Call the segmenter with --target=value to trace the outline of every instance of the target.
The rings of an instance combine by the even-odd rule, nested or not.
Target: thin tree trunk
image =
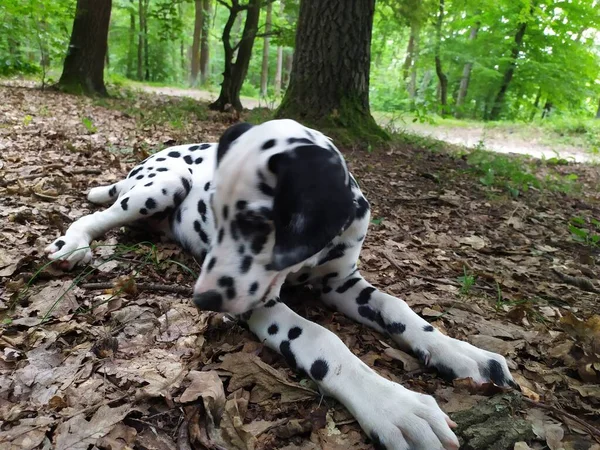
[[[462,114],[461,108],[467,96],[469,83],[472,69],[473,65],[473,61],[468,61],[464,66],[456,102],[456,108],[457,106],[456,116],[461,118]],[[470,43],[475,40],[477,36],[480,26],[480,22],[476,22],[471,28],[469,38]]]
[[[204,17],[201,37],[200,56],[200,74],[201,84],[205,85],[208,79],[209,75],[210,47],[209,35],[211,20],[210,22],[211,8],[211,0],[203,0],[203,11]]]
[[[599,99],[598,106],[598,111],[597,109],[596,117],[594,118],[599,119],[600,119],[600,101]]]
[[[489,116],[489,120],[498,120],[504,104],[505,95],[508,90],[516,69],[517,60],[522,46],[528,23],[526,18],[526,20],[520,23],[515,34],[513,46],[511,52],[511,58],[507,68],[504,74],[502,83],[499,91],[494,101],[492,109]],[[530,10],[530,15],[533,14],[534,8],[534,4],[532,4]]]
[[[270,40],[269,33],[271,32],[272,14],[272,3],[268,3],[266,9],[265,36],[263,42],[263,47],[262,64],[261,73],[260,96],[264,98],[267,97],[268,83],[269,57],[269,50]]]
[[[405,82],[408,80],[409,74],[410,69],[414,63],[414,57],[416,42],[418,34],[418,30],[419,26],[416,20],[412,20],[411,23],[410,33],[409,40],[407,47],[406,55],[405,60],[403,64],[403,79]]]
[[[149,82],[150,79],[150,74],[149,55],[148,20],[148,14],[149,0],[144,0],[144,28],[143,26],[144,34],[144,56],[145,74],[144,79]]]
[[[290,50],[284,53],[284,68],[282,78],[282,82],[283,88],[287,89],[289,85],[290,77],[293,67],[294,52],[292,48]]]
[[[63,71],[57,86],[70,90],[80,91],[90,94],[107,95],[103,76],[105,59],[107,51],[107,43],[112,3],[112,0],[77,0],[75,16],[69,46],[63,67]]]
[[[447,107],[447,93],[448,79],[446,75],[443,71],[440,54],[441,46],[442,29],[444,16],[445,0],[439,0],[439,4],[438,15],[435,28],[436,30],[436,40],[434,49],[435,69],[439,80],[439,84],[441,112],[442,117],[448,114]]]
[[[433,77],[433,71],[431,70],[426,70],[421,81],[421,82],[418,93],[418,99],[420,100],[424,100],[425,98],[426,92],[430,84]]]
[[[276,70],[274,80],[274,92],[276,97],[279,97],[281,92],[282,84],[283,60],[283,47],[278,45],[277,50],[277,55]]]
[[[296,46],[290,83],[276,116],[296,118],[311,124],[328,125],[332,127],[342,127],[356,137],[381,139],[386,137],[385,133],[378,127],[370,113],[369,96],[370,47],[374,13],[375,0],[301,0],[296,35]]]
[[[408,85],[408,92],[409,96],[413,103],[416,97],[417,89],[417,62],[419,58],[420,48],[420,26],[417,26],[415,31],[411,30],[411,34],[414,34],[413,54],[411,67],[410,68],[410,79]]]
[[[129,23],[128,50],[127,63],[126,74],[127,78],[133,78],[134,55],[135,47],[136,20],[135,16],[134,5],[134,0],[130,0],[129,17]]]
[[[138,0],[138,18],[139,26],[138,37],[137,60],[137,79],[142,81],[143,77],[143,62],[144,40],[144,0]]]
[[[230,14],[225,26],[222,37],[224,47],[225,59],[225,64],[220,94],[217,100],[208,106],[210,109],[222,111],[227,109],[229,105],[239,112],[243,109],[240,98],[240,92],[247,73],[257,30],[259,21],[261,0],[249,0],[248,6],[239,6],[239,0],[232,0],[232,6],[229,6]],[[246,11],[246,19],[241,40],[237,46],[237,56],[234,63],[233,56],[235,49],[231,44],[231,32],[238,14],[245,9]]]
[[[204,19],[203,0],[194,0],[195,10],[195,18],[193,34],[191,67],[190,85],[195,86],[198,80],[198,76],[200,72],[200,55],[201,37],[204,24]]]
[[[542,89],[541,86],[538,90],[533,106],[533,110],[530,116],[530,121],[533,121],[538,111],[542,93]]]
[[[542,119],[549,117],[553,107],[553,103],[551,101],[547,100],[546,101],[543,108],[542,115]]]

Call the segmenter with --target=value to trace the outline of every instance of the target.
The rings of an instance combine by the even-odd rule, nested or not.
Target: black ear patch
[[[219,141],[217,152],[217,165],[218,165],[234,141],[251,128],[254,127],[248,123],[239,123],[230,127],[224,132]]]
[[[273,254],[272,268],[276,270],[281,270],[306,260],[320,251],[336,236],[342,231],[344,226],[354,215],[353,195],[346,181],[346,171],[338,155],[326,149],[313,145],[299,147],[290,152],[274,155],[269,162],[269,168],[278,178],[275,190],[273,213],[276,239]]]

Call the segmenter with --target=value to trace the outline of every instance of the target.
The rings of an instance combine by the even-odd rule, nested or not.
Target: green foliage
[[[93,123],[92,119],[88,117],[83,117],[81,120],[88,133],[93,134],[97,132],[97,128]]]
[[[475,283],[475,279],[476,279],[474,275],[468,272],[466,267],[464,267],[464,274],[456,279],[460,284],[460,293],[463,295],[469,295],[470,292]]]
[[[538,190],[545,189],[563,192],[571,192],[577,188],[577,178],[575,174],[563,175],[553,172],[549,167],[544,175],[539,174],[538,166],[532,162],[528,162],[525,158],[500,154],[480,149],[476,149],[468,154],[467,161],[473,172],[479,177],[479,181],[482,185],[507,191],[511,196],[516,197],[533,188]]]
[[[568,228],[572,238],[576,241],[592,247],[600,247],[600,221],[591,217],[587,220],[581,217],[571,217]]]

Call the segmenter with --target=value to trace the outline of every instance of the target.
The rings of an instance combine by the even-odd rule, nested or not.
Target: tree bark
[[[533,121],[537,113],[539,106],[539,105],[541,98],[542,92],[542,88],[540,87],[536,95],[533,106],[533,110],[530,116],[530,121]]]
[[[521,49],[528,24],[527,19],[520,23],[515,34],[513,46],[511,52],[511,58],[503,77],[502,83],[499,91],[494,101],[492,109],[489,115],[489,120],[498,120],[500,116],[504,102],[505,97],[515,72],[518,58]],[[532,3],[530,11],[530,15],[533,14],[534,6]]]
[[[270,40],[269,33],[271,32],[272,16],[272,3],[270,2],[266,7],[266,11],[265,34],[263,42],[263,51],[262,60],[261,75],[260,96],[264,98],[267,97],[268,83],[269,57],[269,48]]]
[[[600,119],[600,101],[599,99],[598,105],[598,109],[595,117],[596,119]]]
[[[130,4],[129,13],[130,17],[129,36],[128,52],[126,74],[127,78],[133,78],[134,57],[135,45],[136,21],[134,6],[134,0],[130,0]]]
[[[240,5],[238,0],[232,0],[232,5],[228,6],[230,14],[224,28],[222,37],[224,48],[225,60],[225,64],[220,94],[217,100],[208,106],[210,109],[224,111],[230,106],[240,112],[243,108],[240,98],[240,92],[248,70],[249,65],[258,25],[260,13],[260,0],[249,0],[247,5]],[[242,10],[246,10],[246,19],[241,40],[235,49],[231,44],[231,32],[238,15]],[[234,63],[234,51],[237,50],[237,56]]]
[[[413,101],[413,105],[416,97],[417,89],[417,62],[419,57],[420,49],[420,27],[421,26],[417,25],[415,30],[411,30],[411,34],[415,33],[414,34],[413,54],[411,67],[410,68],[410,79],[408,85],[408,91],[410,99]]]
[[[435,67],[439,82],[440,101],[441,109],[440,111],[442,118],[448,114],[447,107],[447,95],[448,79],[446,75],[443,71],[441,60],[441,43],[443,20],[444,18],[445,0],[439,0],[439,5],[438,14],[435,27],[436,33],[436,40],[434,50]]]
[[[107,95],[103,77],[104,65],[107,49],[107,42],[112,3],[112,0],[77,0],[75,16],[69,47],[64,63],[63,71],[57,86],[70,90],[81,91],[87,94],[94,94]]]
[[[204,17],[201,37],[200,54],[200,76],[201,84],[205,85],[208,79],[209,75],[210,47],[210,42],[209,38],[210,28],[211,0],[203,0],[203,11]]]
[[[136,73],[138,81],[143,79],[143,62],[144,40],[144,4],[144,0],[138,0],[138,20],[139,26],[138,37],[137,60],[137,68]]]
[[[374,13],[375,0],[301,0],[296,36],[296,46],[290,83],[277,114],[278,117],[292,117],[316,126],[345,129],[345,135],[364,141],[386,139],[387,135],[378,127],[370,113],[369,96],[370,47]]]
[[[286,89],[289,85],[290,77],[293,67],[294,52],[292,48],[288,52],[284,52],[284,68],[282,76],[282,87]]]
[[[411,21],[409,41],[408,43],[405,60],[403,64],[403,80],[406,82],[409,76],[409,72],[411,68],[414,63],[414,57],[416,44],[418,33],[419,26],[415,19]]]
[[[198,76],[200,72],[200,55],[201,37],[204,24],[204,19],[203,0],[194,0],[195,8],[195,18],[193,34],[191,66],[190,83],[191,86],[195,86],[198,80]]]
[[[468,87],[470,79],[473,63],[472,61],[468,61],[463,68],[463,72],[461,77],[459,89],[456,102],[456,117],[460,117],[463,115],[461,109],[468,92]],[[480,22],[476,22],[471,28],[469,38],[470,43],[475,40],[477,36],[480,26]]]
[[[146,82],[150,80],[149,51],[148,26],[148,14],[149,0],[144,0],[144,22],[143,26],[144,40],[144,58],[145,74],[144,78]]]

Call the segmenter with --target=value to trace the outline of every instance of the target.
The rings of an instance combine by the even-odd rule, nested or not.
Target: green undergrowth
[[[466,154],[466,159],[470,172],[477,176],[479,183],[487,187],[499,189],[508,192],[511,196],[516,197],[532,189],[553,191],[567,193],[577,192],[580,188],[577,175],[573,173],[564,175],[555,170],[550,162],[534,160],[523,157],[502,154],[480,149],[476,149]]]

